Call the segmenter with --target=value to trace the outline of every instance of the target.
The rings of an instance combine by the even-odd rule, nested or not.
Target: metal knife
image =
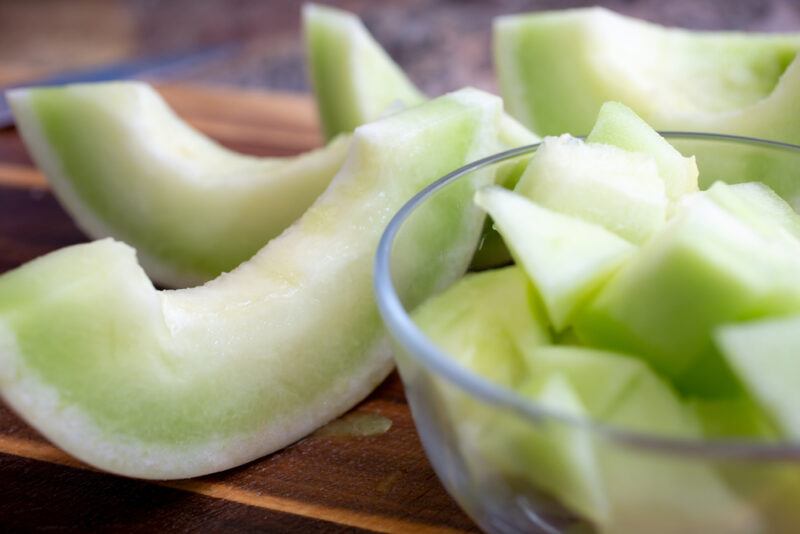
[[[72,83],[109,81],[144,76],[157,76],[167,71],[171,72],[175,70],[187,68],[210,60],[228,56],[240,47],[240,43],[230,43],[222,45],[191,50],[165,55],[138,59],[103,65],[98,67],[65,72],[36,79],[28,80],[21,83],[0,87],[0,129],[13,125],[13,117],[5,97],[5,92],[10,89],[21,87],[46,86],[54,86]]]

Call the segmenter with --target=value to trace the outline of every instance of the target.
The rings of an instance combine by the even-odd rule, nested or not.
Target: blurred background
[[[50,73],[114,62],[129,58],[158,56],[175,52],[237,43],[241,46],[180,69],[164,70],[158,77],[207,84],[218,84],[296,92],[308,91],[299,16],[302,2],[283,0],[0,0],[0,86]],[[425,91],[433,95],[468,84],[490,90],[495,90],[490,47],[491,18],[509,13],[600,4],[621,12],[664,24],[696,29],[772,31],[800,30],[800,0],[612,0],[593,2],[574,0],[499,0],[495,1],[441,0],[374,1],[350,0],[329,3],[358,13],[379,41]]]

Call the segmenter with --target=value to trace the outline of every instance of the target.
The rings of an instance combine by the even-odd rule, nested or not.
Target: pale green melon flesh
[[[794,439],[800,439],[800,390],[797,386],[797,378],[800,374],[800,316],[793,316],[749,323],[725,326],[719,329],[716,334],[716,340],[727,361],[748,390],[779,427],[783,434]]]
[[[550,342],[545,319],[529,297],[529,283],[521,269],[512,267],[468,275],[439,296],[429,299],[413,313],[414,321],[426,336],[456,361],[483,377],[505,387],[520,388],[527,382],[528,373],[525,362],[534,356],[532,352]],[[587,484],[582,478],[591,467],[589,435],[567,439],[572,429],[558,426],[546,427],[540,432],[533,432],[519,420],[486,410],[484,406],[464,398],[448,395],[448,407],[457,430],[470,446],[480,451],[470,456],[486,457],[509,469],[532,465],[537,466],[534,471],[522,470],[576,511],[595,517],[602,512],[602,495],[596,493],[597,484]],[[576,416],[584,413],[568,384],[550,378],[541,388],[541,397],[553,410],[574,410]]]
[[[134,245],[147,272],[161,283],[178,287],[199,284],[239,265],[296,220],[326,187],[345,159],[348,142],[341,138],[326,148],[292,158],[260,158],[234,153],[213,142],[180,120],[152,88],[136,81],[18,90],[9,95],[17,124],[35,161],[46,175],[58,198],[86,233],[95,238],[112,236]]]
[[[308,4],[303,8],[303,24],[306,41],[310,76],[313,83],[323,130],[329,139],[343,132],[351,132],[357,127],[375,119],[396,101],[408,106],[421,103],[425,98],[368,32],[358,17],[348,12],[327,6]]]
[[[751,439],[773,440],[779,436],[775,427],[756,402],[746,397],[739,397],[730,399],[691,399],[688,404],[695,414],[703,429],[703,433],[706,438],[715,439],[744,438]]]
[[[442,294],[428,300],[413,313],[415,324],[440,348],[467,368],[496,383],[511,387],[516,387],[525,376],[525,356],[538,346],[549,343],[550,339],[545,322],[538,317],[539,313],[529,294],[529,283],[523,271],[515,266],[468,275]]]
[[[550,209],[600,225],[629,241],[638,244],[645,241],[665,223],[668,202],[663,181],[660,177],[654,158],[643,154],[630,152],[613,146],[585,143],[581,140],[566,136],[546,138],[533,157],[514,190]]]
[[[585,502],[581,495],[602,495],[604,507],[584,507],[581,511],[594,521],[600,532],[637,532],[652,531],[655,524],[663,532],[692,532],[714,527],[734,532],[750,532],[757,523],[751,512],[738,501],[709,466],[698,460],[674,460],[668,455],[652,455],[595,434],[561,425],[561,441],[539,442],[538,447],[549,445],[552,451],[571,451],[579,447],[583,454],[566,457],[572,462],[569,478],[562,478],[555,491],[567,502]],[[645,365],[627,356],[580,347],[538,347],[530,360],[532,379],[521,392],[544,404],[545,389],[539,390],[534,384],[553,376],[563,377],[568,383],[575,399],[583,409],[579,412],[564,403],[558,405],[547,404],[558,412],[601,421],[617,427],[649,434],[693,439],[702,435],[697,420],[672,389]],[[541,464],[531,464],[529,470],[534,474]],[[579,493],[568,496],[563,493],[568,490]],[[560,425],[554,424],[551,433]]]
[[[530,377],[521,390],[529,394],[540,391],[543,383],[555,374],[560,374],[569,380],[583,405],[588,407],[594,417],[602,420],[607,413],[614,408],[619,399],[645,374],[653,374],[640,359],[615,353],[590,348],[564,345],[550,345],[533,348],[525,359]]]
[[[596,442],[598,462],[610,507],[609,520],[599,528],[603,532],[732,532],[747,533],[759,531],[760,520],[748,505],[733,494],[710,464],[696,458],[666,454],[654,454],[641,448],[627,447],[617,442],[597,437]],[[695,440],[702,436],[701,428],[695,416],[670,387],[650,370],[641,374],[631,387],[601,419],[616,428],[625,428],[649,435],[659,435]]]
[[[493,187],[479,191],[476,195],[476,203],[488,212],[518,264],[522,266],[532,281],[545,306],[548,315],[556,331],[563,331],[571,322],[572,316],[633,252],[634,248],[631,244],[598,226],[541,207],[522,196],[498,187]]]
[[[43,257],[0,277],[0,393],[13,409],[55,443],[89,464],[114,472],[143,478],[174,478],[194,476],[235,466],[288,444],[341,413],[363,397],[390,371],[391,363],[372,295],[371,272],[376,243],[391,215],[418,190],[449,171],[495,150],[500,99],[466,89],[358,129],[345,164],[330,186],[301,219],[238,269],[196,289],[157,292],[137,265],[131,248],[110,240],[72,247]],[[442,262],[413,261],[397,271],[400,278],[415,281],[414,290],[424,294],[464,273],[483,222],[477,211],[455,209],[468,203],[478,184],[467,183],[438,199],[441,210],[411,231],[403,253],[407,258],[442,256]]]
[[[327,6],[308,4],[303,9],[303,22],[310,74],[313,84],[322,126],[328,138],[351,131],[358,126],[376,119],[395,105],[415,105],[428,98],[420,92],[368,31],[357,16],[349,12]],[[536,143],[540,139],[512,117],[504,113],[500,125],[499,137],[501,144],[509,148]]]
[[[311,4],[304,8],[303,21],[310,75],[313,85],[322,127],[328,138],[353,129],[405,105],[413,105],[426,99],[368,31],[356,15],[339,9]],[[496,232],[488,225],[475,258],[472,269],[483,269],[510,263],[510,256]],[[541,139],[504,112],[500,123],[499,138],[501,147],[512,148],[536,143]],[[498,183],[508,174],[509,163],[496,166]]]
[[[633,152],[637,152],[653,156],[658,167],[659,174],[665,185],[665,191],[671,201],[675,201],[684,195],[698,190],[698,170],[694,157],[684,157],[651,127],[626,106],[616,102],[606,102],[600,109],[595,124],[585,140],[590,143],[599,143],[611,145]]]
[[[800,305],[800,293],[795,282],[799,256],[787,253],[782,242],[771,241],[745,220],[720,207],[708,193],[699,193],[683,206],[667,228],[656,236],[618,272],[576,319],[575,329],[581,339],[589,345],[641,355],[682,390],[699,395],[728,395],[738,390],[738,385],[711,342],[711,332],[714,327],[727,322],[767,315],[791,312]]]
[[[678,29],[669,29],[622,16],[601,8],[589,8],[508,16],[497,19],[494,28],[494,54],[503,96],[511,113],[539,135],[570,134],[583,135],[589,132],[600,107],[606,101],[621,101],[658,130],[691,130],[740,134],[800,143],[800,108],[796,96],[800,87],[800,62],[792,62],[800,46],[800,35],[753,34],[717,32],[694,32]]]
[[[790,248],[795,247],[800,239],[800,214],[794,211],[791,206],[766,185],[756,182],[751,182],[729,185],[722,182],[716,182],[706,192],[717,204],[756,227],[760,232],[780,241]]]

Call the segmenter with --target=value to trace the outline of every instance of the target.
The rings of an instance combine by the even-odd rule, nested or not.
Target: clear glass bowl
[[[538,144],[498,154],[457,170],[421,192],[400,210],[388,226],[379,247],[375,267],[376,299],[394,344],[395,354],[413,416],[427,455],[448,491],[481,528],[489,532],[677,532],[800,532],[800,443],[757,442],[750,439],[703,441],[639,434],[544,408],[463,368],[422,334],[408,314],[426,298],[454,283],[454,277],[422,290],[409,279],[409,271],[425,280],[447,258],[457,263],[446,244],[415,257],[392,252],[408,249],[408,242],[396,247],[399,241],[419,239],[421,227],[435,233],[435,205],[459,206],[464,212],[474,209],[464,191],[484,181],[486,175],[533,155]],[[684,155],[696,154],[704,187],[719,179],[729,182],[760,180],[766,182],[798,209],[800,202],[800,146],[729,136],[677,132],[664,134]],[[554,436],[568,437],[568,442],[602,459],[599,478],[600,496],[614,495],[610,508],[593,519],[577,513],[570,492],[546,487],[539,475],[559,460],[540,452]],[[464,272],[468,265],[452,265],[453,272]],[[462,200],[460,204],[450,202],[456,193]]]

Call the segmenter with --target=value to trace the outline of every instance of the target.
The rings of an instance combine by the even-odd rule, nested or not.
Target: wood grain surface
[[[364,530],[386,532],[475,532],[475,527],[443,489],[425,457],[413,425],[398,376],[394,374],[350,414],[376,414],[392,421],[387,432],[370,436],[339,435],[335,432],[314,434],[277,453],[233,470],[197,479],[167,482],[138,481],[97,472],[54,447],[0,404],[0,530],[7,532],[38,530],[79,531],[191,531],[258,530],[272,532],[332,532]],[[158,88],[183,118],[232,149],[259,155],[285,155],[298,153],[321,144],[312,102],[305,96],[180,85],[165,85]],[[15,130],[0,131],[0,273],[52,250],[86,240],[48,190],[46,182],[32,164]]]

